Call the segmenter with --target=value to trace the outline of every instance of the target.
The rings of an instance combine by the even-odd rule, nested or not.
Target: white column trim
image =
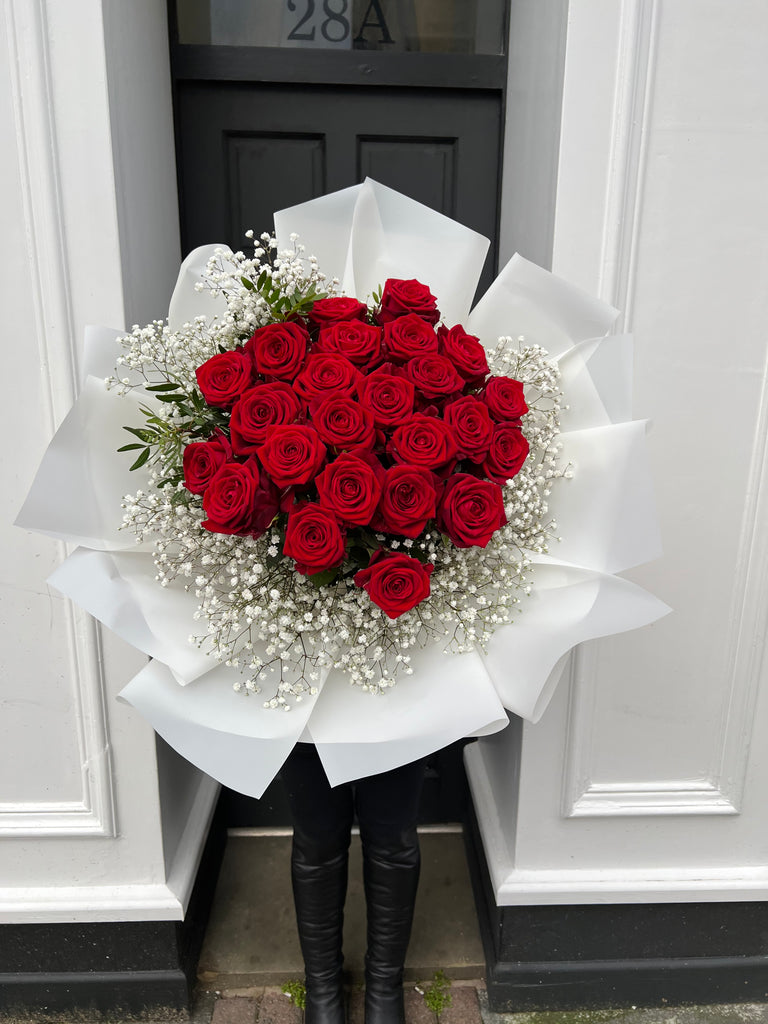
[[[46,7],[44,0],[4,0],[5,15],[27,251],[38,346],[46,402],[42,414],[51,435],[72,404],[76,390],[77,342],[70,296],[72,292],[64,223]],[[71,674],[82,782],[82,800],[71,802],[42,801],[31,804],[0,805],[0,835],[116,835],[116,828],[111,759],[105,707],[105,685],[100,656],[100,638],[97,624],[70,604],[67,613],[67,634],[72,662]],[[67,555],[63,544],[58,545],[61,560]]]

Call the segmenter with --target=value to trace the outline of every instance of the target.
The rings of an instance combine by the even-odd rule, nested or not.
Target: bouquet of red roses
[[[293,559],[296,571],[326,584],[345,572],[393,619],[428,597],[432,563],[393,549],[387,539],[416,539],[431,522],[457,547],[484,546],[506,520],[501,485],[517,474],[529,450],[520,419],[527,410],[521,382],[490,373],[483,345],[460,326],[436,326],[440,314],[429,288],[415,280],[388,280],[374,309],[346,297],[319,298],[303,316],[258,327],[243,345],[213,356],[196,369],[197,382],[206,404],[229,418],[208,439],[187,444],[183,456],[184,484],[194,494],[201,495],[206,517],[201,527],[219,533],[259,537],[276,521],[284,531],[283,553]]]
[[[191,576],[209,632],[199,638],[222,660],[255,670],[250,690],[269,664],[280,669],[280,690],[295,694],[307,686],[306,662],[346,669],[354,680],[375,689],[391,683],[392,668],[408,666],[407,648],[441,631],[457,651],[485,640],[518,600],[513,590],[526,588],[524,547],[541,549],[551,526],[544,519],[549,482],[560,473],[555,464],[558,400],[557,373],[539,351],[503,338],[492,354],[460,325],[445,325],[428,286],[416,280],[389,279],[369,303],[320,291],[323,277],[297,253],[272,257],[267,247],[250,260],[237,253],[209,268],[208,286],[228,299],[228,316],[208,324],[204,318],[173,333],[159,324],[135,330],[122,364],[142,372],[142,384],[161,404],[143,408],[147,421],[121,450],[140,451],[134,467],[150,460],[152,487],[126,502],[128,523],[154,539],[160,583]],[[532,466],[515,492],[512,488],[530,453],[528,433],[535,443]],[[535,395],[537,409],[529,413],[525,386]],[[291,664],[298,668],[299,682],[287,682]]]

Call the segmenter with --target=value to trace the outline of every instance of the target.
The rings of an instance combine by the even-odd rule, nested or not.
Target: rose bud
[[[457,325],[449,329],[441,324],[437,329],[437,334],[440,345],[440,352],[451,361],[457,372],[471,386],[481,383],[489,371],[485,349],[477,337],[467,334],[461,326]]]
[[[520,426],[514,423],[502,423],[496,425],[487,456],[482,464],[482,470],[488,478],[500,484],[504,484],[508,480],[512,479],[520,470],[529,452],[529,444],[522,432]]]
[[[327,465],[315,480],[321,505],[333,511],[342,523],[357,525],[366,525],[370,522],[381,495],[381,483],[372,465],[364,459],[351,453],[342,453],[335,461]]]
[[[253,369],[251,359],[243,349],[239,348],[234,350],[215,355],[196,368],[196,379],[201,392],[208,406],[230,408],[241,395],[253,383]]]
[[[354,577],[355,584],[366,590],[370,598],[391,620],[398,617],[418,604],[429,596],[430,592],[429,578],[434,568],[431,563],[422,563],[417,559],[401,553],[387,552],[381,549],[374,554],[368,567],[357,572]]]
[[[431,324],[435,324],[441,317],[436,305],[437,300],[428,287],[415,280],[387,279],[381,297],[381,303],[376,315],[377,322],[383,325],[407,314],[414,314]]]
[[[357,367],[364,368],[373,366],[381,361],[382,339],[382,331],[380,327],[354,320],[335,323],[320,330],[318,340],[314,346],[313,352],[336,353],[344,356]]]
[[[360,372],[346,357],[336,353],[313,353],[308,357],[303,369],[293,383],[294,390],[308,403],[314,399],[325,396],[330,392],[351,396],[357,389],[361,376]]]
[[[374,529],[411,538],[417,537],[424,529],[429,519],[433,518],[436,513],[437,494],[436,487],[437,479],[430,471],[407,465],[398,465],[388,469],[385,474],[380,502],[372,523]]]
[[[233,450],[240,456],[255,452],[266,440],[267,429],[274,425],[292,423],[301,412],[301,404],[290,385],[284,382],[274,381],[259,383],[245,392],[233,407],[230,420],[230,431]]]
[[[338,566],[343,559],[345,552],[345,537],[335,516],[331,511],[315,503],[305,502],[297,505],[289,513],[283,550],[286,555],[294,559],[296,571],[304,575],[312,575]]]
[[[444,469],[455,460],[458,449],[457,444],[450,426],[438,418],[417,413],[395,430],[388,445],[388,452],[396,463],[413,465],[423,469]]]
[[[491,443],[494,427],[487,406],[469,394],[447,404],[443,411],[444,420],[451,427],[459,449],[459,458],[467,458],[476,463],[480,463],[486,456]]]
[[[257,455],[268,475],[279,488],[306,484],[317,474],[327,454],[325,446],[312,426],[300,424],[289,424],[268,427],[266,443],[257,450]]]
[[[186,446],[183,453],[183,466],[184,484],[190,492],[200,495],[204,493],[211,479],[215,474],[232,456],[231,444],[223,433],[218,432],[205,441],[191,443]]]
[[[459,473],[448,478],[444,483],[437,514],[438,525],[457,548],[486,547],[493,534],[507,522],[501,487],[494,482]]]
[[[384,329],[384,342],[388,358],[397,363],[403,363],[416,356],[438,353],[438,339],[433,327],[423,319],[414,314],[409,314],[387,324]]]
[[[294,322],[272,323],[257,329],[244,346],[251,356],[257,371],[266,377],[284,380],[292,380],[303,366],[307,353],[309,341],[309,335],[304,325]]]
[[[493,376],[488,379],[482,391],[478,396],[488,407],[490,412],[494,419],[501,422],[518,419],[528,411],[528,407],[524,397],[523,385],[520,381],[504,376]]]
[[[396,426],[411,415],[414,407],[415,391],[414,385],[403,376],[393,374],[385,367],[381,367],[373,372],[361,378],[358,385],[358,393],[361,405],[370,410],[377,427],[388,428]],[[392,364],[386,364],[390,369]]]
[[[350,450],[358,447],[372,449],[376,441],[376,432],[372,414],[357,402],[343,395],[332,395],[311,406],[312,423],[323,442],[330,447],[340,450]]]
[[[262,533],[267,526],[257,529],[257,512],[260,477],[258,467],[253,458],[244,463],[228,463],[221,467],[212,478],[203,496],[203,507],[208,518],[201,523],[204,528],[212,532],[227,534],[241,534]],[[271,519],[277,513],[276,503]]]
[[[358,320],[363,321],[368,317],[368,307],[354,298],[341,296],[316,300],[307,316],[310,328],[313,331],[338,321]]]

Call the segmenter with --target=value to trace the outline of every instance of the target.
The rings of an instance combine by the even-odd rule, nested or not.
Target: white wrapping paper
[[[515,255],[471,314],[469,309],[488,246],[486,238],[368,179],[364,184],[274,214],[280,248],[291,248],[294,231],[328,277],[339,277],[346,293],[364,300],[388,277],[416,278],[429,285],[447,324],[460,323],[491,347],[499,336],[525,336],[526,343],[542,345],[559,364],[568,407],[562,414],[563,455],[574,467],[574,478],[552,490],[551,506],[563,541],[533,559],[532,590],[514,624],[497,630],[487,651],[448,657],[437,644],[412,653],[414,673],[378,697],[351,686],[337,671],[321,677],[317,695],[296,703],[290,712],[264,709],[261,699],[233,692],[237,671],[220,666],[188,640],[203,627],[193,617],[197,602],[180,586],[158,587],[151,555],[120,529],[122,495],[142,485],[115,451],[126,439],[122,424],[137,422],[135,399],[107,392],[100,379],[113,371],[118,331],[89,329],[84,362],[88,376],[76,405],[50,444],[17,524],[81,545],[51,577],[51,583],[154,660],[122,690],[121,698],[138,709],[161,735],[185,757],[222,782],[247,794],[260,797],[298,738],[315,742],[332,785],[383,771],[432,752],[463,736],[488,734],[506,726],[508,710],[536,722],[544,711],[572,648],[580,642],[649,624],[669,610],[661,601],[615,574],[658,555],[659,545],[645,446],[646,423],[631,420],[631,338],[608,335],[618,311]],[[223,311],[222,301],[194,287],[215,245],[194,250],[183,263],[168,317],[172,329],[199,316],[214,317]]]

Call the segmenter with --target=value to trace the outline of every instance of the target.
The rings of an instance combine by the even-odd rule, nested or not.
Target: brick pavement
[[[302,1014],[278,988],[269,987],[259,990],[252,990],[246,995],[225,995],[217,999],[213,1005],[211,1024],[302,1024]],[[451,989],[452,1005],[440,1015],[440,1024],[478,1024],[482,1022],[476,986],[472,984],[460,985],[454,984]],[[406,1015],[407,1024],[436,1024],[436,1017],[425,1005],[421,994],[408,985],[405,992]],[[363,1006],[364,994],[361,988],[355,987],[349,992],[348,1013],[348,1024],[363,1024]]]

